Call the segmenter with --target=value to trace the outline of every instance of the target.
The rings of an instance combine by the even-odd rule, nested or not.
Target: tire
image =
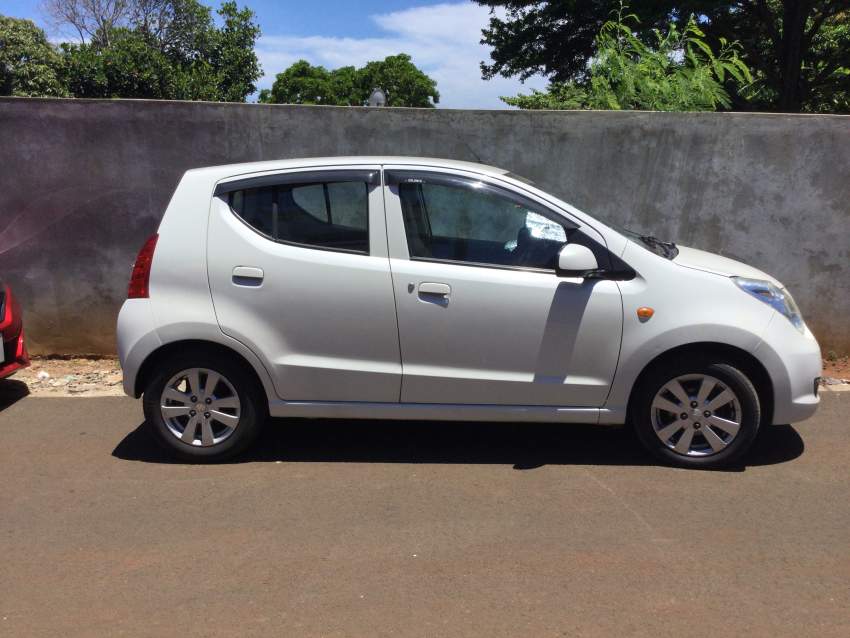
[[[682,467],[711,469],[728,466],[740,460],[751,447],[757,435],[761,419],[761,408],[757,391],[748,377],[740,370],[729,363],[690,358],[686,361],[663,362],[648,372],[637,387],[630,415],[632,424],[640,441],[649,452],[665,463]]]
[[[188,462],[216,462],[229,459],[246,450],[257,437],[267,418],[267,404],[264,392],[258,385],[252,371],[243,363],[216,352],[190,351],[176,355],[160,363],[144,389],[143,406],[147,427],[157,441],[174,457]]]

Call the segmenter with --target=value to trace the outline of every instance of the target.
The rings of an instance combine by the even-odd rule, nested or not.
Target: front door
[[[605,402],[617,363],[622,331],[622,303],[617,283],[610,281],[559,278],[555,273],[557,254],[565,242],[574,241],[587,245],[603,259],[605,251],[602,237],[523,194],[487,181],[455,174],[410,170],[387,170],[386,177],[387,220],[403,367],[402,403],[479,404],[598,407]]]
[[[222,331],[247,345],[266,363],[280,397],[289,400],[399,402],[401,371],[395,309],[387,249],[384,210],[379,166],[365,166],[350,170],[329,169],[292,172],[221,183],[213,200],[208,235],[208,274],[215,310]]]

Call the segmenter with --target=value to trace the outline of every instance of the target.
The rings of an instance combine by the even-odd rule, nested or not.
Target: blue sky
[[[279,0],[236,0],[240,6],[246,5],[254,10],[263,33],[256,47],[265,75],[258,84],[261,89],[270,86],[276,74],[300,58],[332,68],[352,64],[357,65],[401,52],[409,53],[416,64],[437,81],[441,96],[440,106],[448,108],[504,108],[498,97],[545,86],[543,78],[532,78],[523,85],[518,80],[498,78],[487,82],[480,79],[479,62],[488,58],[488,49],[479,44],[481,28],[487,23],[488,10],[466,0],[436,2],[425,0]],[[52,39],[61,39],[63,34],[50,27],[39,9],[40,0],[0,0],[0,13],[32,19],[47,30]],[[205,2],[217,7],[219,2]]]

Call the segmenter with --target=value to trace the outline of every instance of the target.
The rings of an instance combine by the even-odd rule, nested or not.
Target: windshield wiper
[[[640,235],[640,239],[662,256],[672,260],[678,255],[679,251],[675,243],[663,241],[651,235]]]

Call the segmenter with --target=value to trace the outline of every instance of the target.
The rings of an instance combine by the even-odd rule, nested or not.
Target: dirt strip
[[[122,372],[117,358],[75,358],[34,357],[30,367],[16,373],[13,378],[26,384],[31,395],[40,396],[78,396],[82,397],[105,396],[123,396],[122,379]]]

